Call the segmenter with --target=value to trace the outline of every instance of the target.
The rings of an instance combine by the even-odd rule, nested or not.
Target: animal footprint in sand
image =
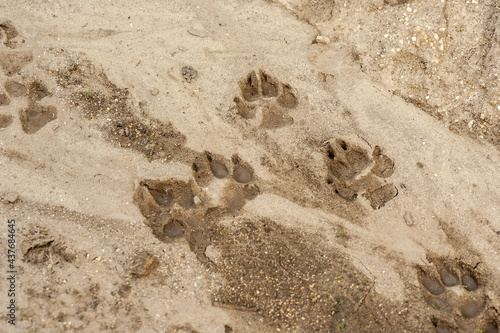
[[[17,74],[27,65],[32,62],[33,58],[32,52],[28,50],[17,51],[11,50],[17,48],[19,33],[11,21],[4,21],[0,23],[0,43],[3,43],[7,49],[0,49],[0,65],[2,68],[5,75],[11,77]]]
[[[247,201],[255,198],[259,193],[259,189],[254,181],[254,172],[250,165],[236,155],[231,158],[231,162],[219,155],[208,152],[204,152],[195,157],[192,167],[195,181],[191,180],[185,181],[176,179],[154,180],[142,180],[135,189],[134,199],[152,232],[159,240],[167,242],[183,238],[187,240],[191,249],[203,263],[208,261],[205,255],[205,249],[210,243],[211,225],[214,219],[222,216],[235,214],[244,206]],[[223,187],[211,186],[213,182],[222,182]],[[219,197],[210,192],[218,192],[217,188],[221,188]]]
[[[290,125],[295,121],[288,113],[289,110],[294,108],[299,104],[294,89],[288,84],[279,82],[277,79],[268,74],[264,71],[260,70],[258,75],[255,71],[250,72],[244,80],[239,82],[242,98],[238,97],[234,97],[235,108],[239,116],[250,121],[256,118],[260,117],[260,127],[266,129],[278,128]]]
[[[456,261],[437,259],[434,266],[419,267],[418,278],[426,302],[430,307],[432,323],[438,333],[465,332],[478,332],[498,333],[498,323],[495,319],[495,309],[488,307],[488,298],[485,294],[484,288],[480,282],[480,276],[475,273],[474,269],[460,261]]]
[[[57,118],[57,110],[55,106],[46,106],[39,103],[43,98],[51,95],[47,88],[41,82],[33,81],[29,84],[25,84],[16,80],[10,80],[4,83],[5,93],[0,93],[0,106],[9,106],[12,98],[27,98],[29,103],[27,107],[19,112],[19,116],[22,128],[25,133],[32,134],[37,132],[49,122]],[[31,51],[26,51],[0,50],[0,65],[7,77],[11,77],[19,73],[27,65],[32,62],[33,58]],[[7,47],[13,49],[18,45],[15,40],[18,35],[17,31],[10,21],[0,22],[0,39]],[[12,124],[13,120],[11,115],[0,114],[0,128],[5,128]]]
[[[394,162],[388,157],[382,153],[380,147],[376,146],[371,157],[370,157],[365,149],[357,145],[345,141],[341,139],[335,139],[329,141],[326,146],[325,153],[325,158],[328,169],[327,183],[333,186],[335,193],[349,201],[355,200],[360,194],[369,201],[372,208],[377,209],[381,208],[389,201],[397,195],[398,191],[392,183],[387,182],[382,178],[388,178],[394,173]]]

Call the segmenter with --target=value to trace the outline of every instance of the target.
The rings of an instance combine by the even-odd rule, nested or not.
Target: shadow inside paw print
[[[376,146],[373,151],[371,158],[365,149],[357,145],[347,142],[342,139],[333,139],[326,144],[325,155],[325,160],[328,167],[328,172],[327,183],[333,186],[335,193],[346,200],[351,201],[355,200],[360,194],[369,201],[372,208],[378,209],[382,207],[396,196],[398,192],[396,188],[392,183],[387,182],[382,178],[388,178],[394,173],[394,161],[382,153],[380,147]]]
[[[299,103],[293,88],[288,84],[282,83],[261,69],[258,74],[254,71],[250,72],[245,79],[239,82],[242,98],[238,97],[234,98],[238,115],[247,120],[253,119],[260,115],[260,127],[265,129],[278,128],[293,124],[293,118],[288,115],[288,110],[295,108]]]
[[[432,313],[432,323],[438,333],[459,332],[498,332],[498,323],[494,320],[494,316],[488,312],[488,298],[485,294],[485,290],[481,283],[481,277],[475,272],[473,268],[460,261],[455,261],[438,258],[434,262],[433,266],[419,267],[418,275],[418,279],[423,291],[425,301],[429,305],[429,309]]]

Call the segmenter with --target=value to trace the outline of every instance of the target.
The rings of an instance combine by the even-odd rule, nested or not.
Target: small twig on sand
[[[230,304],[226,304],[218,302],[213,302],[212,304],[213,306],[218,307],[234,310],[249,312],[256,312],[259,310],[256,308],[251,308],[243,306],[232,305]]]
[[[354,312],[356,313],[360,308],[366,299],[366,298],[373,288],[374,284],[374,282],[370,287],[368,291],[365,294],[360,300],[358,303],[356,308]]]

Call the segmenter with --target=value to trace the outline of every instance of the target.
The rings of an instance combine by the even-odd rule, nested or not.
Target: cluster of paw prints
[[[353,201],[360,195],[368,200],[373,209],[379,209],[396,196],[398,192],[397,188],[391,183],[384,180],[392,175],[394,171],[394,161],[382,153],[379,146],[375,146],[370,158],[366,150],[357,145],[345,141],[341,139],[332,139],[327,143],[325,151],[325,160],[328,167],[328,172],[327,183],[333,187],[334,192],[346,200]]]
[[[294,122],[293,118],[288,114],[289,110],[295,108],[299,103],[293,88],[288,84],[279,82],[277,79],[268,74],[264,71],[260,70],[258,75],[255,71],[250,72],[244,80],[240,81],[241,98],[237,97],[234,98],[237,114],[248,121],[260,121],[260,127],[265,129],[278,128],[290,125]]]
[[[424,298],[432,314],[432,323],[438,333],[448,333],[461,331],[468,332],[498,333],[498,322],[495,320],[494,315],[488,314],[487,304],[488,300],[480,283],[479,277],[475,275],[474,271],[462,263],[443,262],[432,268],[420,267],[419,274],[419,281],[422,287],[424,294]]]
[[[13,123],[13,118],[12,114],[3,112],[4,107],[8,107],[11,103],[12,99],[23,98],[27,98],[28,102],[28,106],[19,112],[19,117],[22,129],[26,133],[31,134],[35,133],[51,121],[57,118],[57,109],[53,106],[45,106],[38,103],[44,98],[51,95],[42,83],[38,81],[33,81],[29,84],[25,84],[15,79],[10,79],[5,82],[3,86],[5,93],[0,87],[0,120],[0,128],[6,128]],[[0,39],[3,43],[6,49],[0,49],[0,65],[5,76],[9,78],[20,75],[20,70],[25,66],[31,62],[33,57],[30,51],[14,51],[18,44],[16,40],[18,33],[14,26],[8,20],[0,24]]]
[[[146,224],[150,227],[154,235],[160,240],[166,242],[185,237],[193,251],[202,262],[206,262],[205,249],[209,245],[211,222],[226,214],[234,214],[242,208],[248,200],[254,199],[259,193],[259,189],[255,182],[254,169],[237,155],[232,156],[230,161],[222,156],[208,152],[204,152],[195,157],[192,165],[193,179],[186,181],[176,179],[154,180],[142,180],[135,189],[134,199],[146,220]],[[217,192],[216,198],[208,192]]]

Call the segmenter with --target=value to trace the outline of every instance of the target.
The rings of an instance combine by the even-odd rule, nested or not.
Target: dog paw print
[[[146,179],[139,183],[134,193],[134,199],[152,232],[160,241],[169,242],[178,239],[187,239],[191,249],[202,262],[209,262],[204,252],[210,243],[211,227],[212,221],[220,217],[228,214],[232,215],[238,212],[248,200],[254,199],[259,193],[259,189],[255,182],[254,172],[250,165],[244,161],[237,155],[233,155],[230,161],[222,156],[208,152],[204,152],[195,157],[192,166],[194,179],[186,181],[175,179],[156,180]]]
[[[204,260],[204,253],[210,238],[209,228],[205,226],[204,210],[199,197],[200,193],[193,180],[186,181],[171,178],[162,180],[146,179],[141,181],[136,187],[134,194],[134,200],[142,214],[146,218],[145,224],[150,227],[153,234],[156,238],[163,242],[171,242],[180,239],[187,239],[190,247],[200,260]]]
[[[376,145],[370,158],[367,150],[355,144],[347,142],[342,139],[332,139],[326,145],[325,154],[325,158],[328,169],[327,183],[332,186],[336,194],[349,201],[354,201],[360,195],[368,200],[373,209],[379,209],[398,194],[397,188],[391,183],[383,179],[388,178],[394,173],[394,161],[382,153],[380,148]]]
[[[244,161],[236,154],[232,156],[230,160],[222,156],[208,152],[204,152],[196,157],[192,165],[193,175],[197,183],[201,186],[206,186],[213,182],[215,179],[226,180],[222,197],[222,202],[228,211],[234,213],[241,209],[249,199],[250,201],[257,196],[260,191],[254,181],[255,180],[254,171],[250,164]]]
[[[9,80],[4,85],[7,94],[0,94],[0,104],[7,105],[10,103],[11,98],[27,98],[29,103],[27,107],[19,111],[19,117],[23,131],[28,134],[33,134],[37,132],[51,121],[57,119],[57,107],[50,105],[43,105],[38,103],[44,98],[51,95],[47,88],[40,82],[34,81],[26,85],[19,81]],[[12,123],[12,116],[0,115],[0,127],[6,127]]]
[[[297,94],[289,84],[282,83],[275,78],[264,71],[260,69],[259,73],[253,71],[249,73],[245,79],[239,82],[241,97],[234,98],[236,112],[242,118],[251,122],[260,123],[259,127],[265,129],[279,128],[293,124],[294,120],[288,113],[290,109],[295,108],[298,104]]]
[[[498,323],[495,319],[494,310],[488,307],[488,298],[482,285],[480,276],[469,266],[460,261],[437,259],[432,266],[419,267],[418,278],[426,302],[430,311],[432,325],[438,333],[464,332],[481,332],[498,333]]]
[[[5,92],[0,92],[0,107],[11,105],[12,99],[21,98],[27,98],[29,104],[26,108],[19,111],[19,117],[23,131],[29,134],[33,134],[37,132],[49,122],[57,118],[57,110],[55,106],[48,106],[38,103],[44,98],[51,95],[48,89],[39,81],[33,81],[27,84],[22,82],[22,77],[19,79],[10,79],[4,83]],[[7,77],[12,77],[16,74],[21,74],[20,70],[33,61],[33,57],[31,51],[17,51],[0,49],[0,66]],[[19,34],[10,21],[6,21],[0,24],[0,40],[4,43],[6,47],[12,49],[17,46],[16,38]],[[9,126],[13,123],[13,119],[12,115],[0,113],[0,128],[5,128]]]

